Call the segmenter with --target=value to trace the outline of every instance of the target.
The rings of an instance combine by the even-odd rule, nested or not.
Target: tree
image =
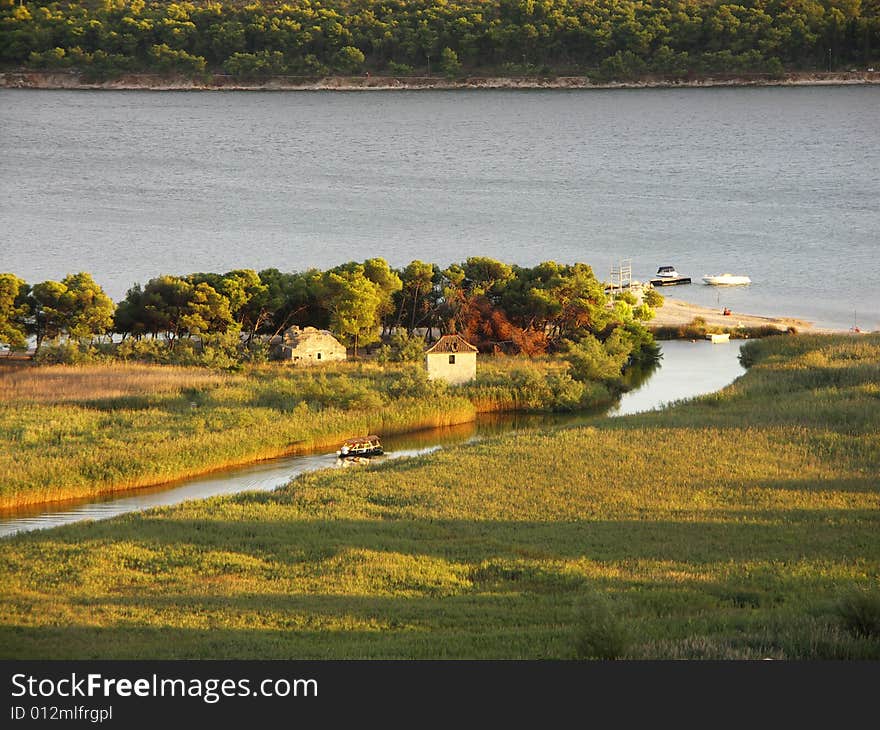
[[[88,273],[69,274],[61,282],[66,289],[59,300],[64,316],[64,327],[69,337],[77,339],[85,339],[104,334],[112,328],[115,305]]]
[[[169,346],[172,350],[175,343],[186,331],[185,317],[189,314],[189,309],[193,286],[186,280],[176,276],[164,275],[148,281],[143,290],[143,312],[155,328],[155,332],[164,332],[169,342]]]
[[[250,343],[255,333],[272,316],[269,304],[269,287],[261,281],[260,274],[250,269],[241,269],[228,272],[222,275],[198,273],[187,277],[191,284],[206,283],[226,299],[230,317],[247,333],[247,342]],[[221,322],[228,315],[224,312],[219,315]],[[229,325],[217,325],[225,328]],[[213,331],[222,331],[215,327]]]
[[[357,358],[359,345],[372,343],[378,340],[379,313],[382,297],[378,285],[368,279],[360,268],[354,271],[327,272],[324,280],[326,305],[331,315],[330,320],[331,329],[345,341],[353,344],[355,360]]]
[[[144,295],[140,284],[136,284],[127,290],[126,297],[118,303],[114,314],[113,331],[122,335],[124,340],[126,336],[131,335],[137,338],[148,332],[155,334],[159,330],[150,326],[144,304]]]
[[[365,57],[362,51],[355,47],[351,46],[345,46],[336,54],[336,68],[341,71],[347,73],[356,73],[361,69],[365,61]]]
[[[66,290],[66,286],[60,282],[49,280],[37,284],[32,288],[28,301],[30,316],[28,322],[28,333],[36,338],[35,355],[38,353],[45,339],[53,340],[60,336],[64,330],[66,318],[63,310],[62,298]]]
[[[11,350],[22,349],[26,346],[27,336],[26,318],[29,312],[29,308],[27,304],[27,296],[29,289],[25,281],[10,273],[1,273],[0,278],[0,343],[8,345]]]
[[[323,275],[321,271],[314,269],[299,273],[283,273],[273,268],[259,271],[260,280],[267,287],[266,306],[270,313],[268,318],[264,320],[261,330],[268,334],[277,335],[293,324],[308,324],[325,329],[329,323],[329,313],[323,303],[324,292]]]
[[[203,57],[190,54],[183,50],[173,49],[165,43],[151,46],[149,54],[151,60],[161,73],[174,72],[189,74],[195,74],[204,72],[206,67],[206,61]]]
[[[401,275],[402,288],[399,294],[400,305],[398,309],[397,325],[405,318],[407,322],[407,333],[412,334],[417,324],[429,314],[435,302],[430,297],[434,294],[435,282],[437,275],[436,266],[414,259],[403,271]]]
[[[441,70],[447,77],[452,78],[458,76],[461,71],[461,65],[457,53],[452,49],[447,47],[442,50],[440,58],[440,66]]]
[[[462,267],[467,283],[468,293],[475,296],[484,295],[491,296],[499,293],[506,283],[514,278],[513,268],[509,265],[487,257],[469,257]]]
[[[203,282],[194,286],[191,290],[187,310],[181,318],[180,322],[188,334],[204,334],[225,333],[231,330],[238,330],[231,313],[229,300],[218,292],[209,284]]]
[[[398,274],[392,270],[386,261],[381,258],[373,258],[365,261],[363,265],[364,276],[376,285],[380,298],[380,303],[377,310],[377,316],[383,324],[389,316],[395,312],[394,297],[402,288],[402,281]]]

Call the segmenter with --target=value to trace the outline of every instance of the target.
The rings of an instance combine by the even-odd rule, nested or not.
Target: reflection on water
[[[0,536],[57,526],[87,519],[104,519],[129,512],[244,491],[267,491],[282,486],[299,474],[324,468],[335,468],[339,465],[334,454],[322,453],[283,457],[168,484],[85,501],[73,501],[14,511],[0,518]],[[731,382],[744,371],[738,361],[739,344],[733,343],[713,345],[706,342],[675,342],[662,343],[663,358],[658,365],[632,374],[630,384],[633,390],[625,393],[618,404],[606,412],[610,415],[618,416],[654,409],[676,400],[716,391]],[[575,425],[604,414],[606,409],[571,414],[483,414],[476,422],[382,438],[389,459],[426,453],[436,449],[506,432],[531,428],[550,429],[565,425]]]

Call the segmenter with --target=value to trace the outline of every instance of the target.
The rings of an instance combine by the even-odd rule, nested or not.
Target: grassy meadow
[[[280,365],[255,366],[237,373],[162,365],[110,364],[0,367],[0,509],[82,497],[166,482],[220,468],[337,444],[348,437],[370,433],[385,435],[473,421],[478,412],[585,408],[612,402],[612,394],[604,385],[573,382],[561,360],[510,357],[481,360],[479,380],[461,389],[427,381],[422,365],[344,362],[310,370]]]
[[[585,426],[514,434],[367,468],[308,473],[274,493],[247,493],[15,537],[0,542],[0,655],[6,658],[517,658],[880,659],[880,336],[798,336],[750,342],[743,352],[751,370],[722,392],[660,412],[594,421]]]

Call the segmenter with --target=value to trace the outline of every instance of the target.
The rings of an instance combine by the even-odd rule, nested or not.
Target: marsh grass
[[[872,588],[854,587],[845,592],[836,603],[836,613],[840,618],[844,628],[856,637],[880,639],[880,585]]]
[[[148,365],[128,364],[110,365],[64,365],[37,367],[0,368],[0,403],[46,403],[85,402],[178,392],[188,389],[201,390],[226,384],[233,380],[234,376],[213,370],[169,366],[160,368]]]
[[[729,333],[732,339],[760,339],[778,335],[797,334],[796,328],[790,327],[784,329],[774,325],[746,326],[720,326],[708,325],[702,317],[695,317],[690,323],[679,325],[650,326],[653,336],[657,340],[704,339],[707,334],[716,334]]]
[[[389,435],[474,421],[478,412],[517,410],[567,410],[590,407],[611,399],[606,389],[581,387],[567,376],[563,362],[509,358],[481,365],[481,380],[472,386],[454,388],[428,380],[421,365],[361,363],[334,363],[317,370],[265,365],[230,374],[206,369],[128,364],[25,367],[0,369],[0,509],[89,496],[158,484],[243,463],[338,445],[346,437],[369,433]]]
[[[749,344],[750,371],[723,391],[665,411],[611,419],[598,418],[581,427],[523,432],[364,468],[308,473],[273,493],[246,493],[21,536],[0,542],[0,655],[7,658],[539,658],[618,657],[624,659],[880,659],[880,640],[875,631],[880,570],[880,413],[875,392],[880,338],[797,337]]]

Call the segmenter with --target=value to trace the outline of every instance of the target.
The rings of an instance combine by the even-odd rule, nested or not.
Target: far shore
[[[724,74],[677,78],[650,76],[628,81],[596,81],[587,76],[475,76],[456,78],[437,76],[375,76],[367,74],[356,76],[296,77],[289,76],[247,80],[219,74],[209,74],[198,77],[144,73],[131,73],[104,80],[90,80],[77,71],[63,70],[57,71],[17,70],[0,72],[0,88],[37,89],[190,91],[199,90],[254,91],[330,91],[438,90],[487,89],[610,89],[817,86],[880,84],[880,72],[871,70],[831,72],[792,72],[777,76],[766,74]]]

